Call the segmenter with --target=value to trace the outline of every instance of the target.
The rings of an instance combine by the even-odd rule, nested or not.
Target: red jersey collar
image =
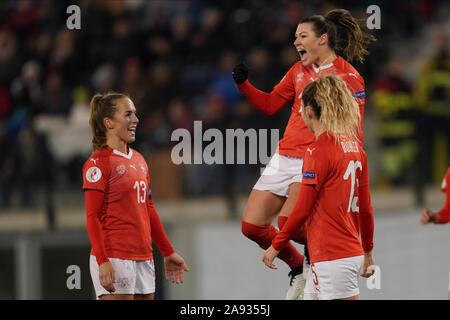
[[[316,73],[318,73],[323,70],[327,69],[333,66],[333,65],[337,65],[338,61],[338,60],[340,57],[341,56],[336,56],[336,57],[332,62],[328,64],[323,66],[317,67],[313,64],[311,65],[313,69]]]

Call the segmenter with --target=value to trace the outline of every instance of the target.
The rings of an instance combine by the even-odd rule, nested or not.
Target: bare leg
[[[253,189],[250,194],[243,216],[242,220],[249,223],[262,226],[266,226],[270,225],[277,215],[285,202],[287,198],[280,196],[276,195],[268,191],[262,191]]]
[[[282,207],[280,213],[281,216],[285,216],[288,217],[294,208],[298,199],[299,194],[301,185],[301,183],[297,182],[290,184],[290,188],[289,192],[288,197]]]

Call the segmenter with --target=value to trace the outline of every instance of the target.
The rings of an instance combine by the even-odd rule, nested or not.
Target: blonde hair
[[[104,95],[100,94],[94,95],[90,103],[90,119],[89,121],[91,129],[92,135],[92,145],[94,151],[101,149],[107,148],[106,133],[107,130],[104,124],[104,118],[108,118],[112,119],[116,111],[115,101],[124,98],[129,98],[125,94],[113,92]]]
[[[308,84],[303,91],[302,96],[303,105],[312,107],[322,126],[327,132],[333,134],[338,142],[341,136],[349,136],[359,141],[361,130],[361,117],[358,104],[352,95],[344,81],[336,75],[319,76],[316,80]]]

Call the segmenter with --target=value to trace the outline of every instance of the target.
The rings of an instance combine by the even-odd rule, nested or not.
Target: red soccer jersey
[[[105,253],[107,257],[134,260],[148,260],[153,258],[152,249],[150,219],[147,209],[150,179],[146,162],[140,153],[130,148],[128,154],[121,153],[108,147],[93,153],[83,166],[83,190],[99,190],[104,192],[104,201],[102,209],[98,216],[103,234]],[[96,255],[93,249],[90,254]]]
[[[308,246],[311,262],[315,262],[339,259],[364,254],[359,235],[359,213],[358,189],[369,184],[367,157],[356,140],[342,138],[338,145],[334,138],[323,132],[315,142],[308,147],[304,159],[302,185],[314,185],[318,193],[313,212],[307,221],[307,232]]]
[[[277,93],[288,101],[294,100],[289,121],[285,130],[284,136],[279,142],[278,153],[282,155],[299,157],[303,157],[307,148],[314,140],[314,135],[307,127],[301,116],[301,95],[305,87],[310,83],[322,75],[333,74],[341,75],[342,79],[347,83],[349,89],[357,100],[360,108],[361,120],[361,132],[360,141],[363,142],[362,127],[364,112],[365,94],[364,83],[363,79],[352,65],[342,58],[338,56],[333,62],[327,65],[317,68],[313,65],[304,67],[301,61],[297,62],[274,88]]]
[[[445,176],[442,182],[441,188],[442,192],[446,193],[446,197],[445,201],[444,206],[439,213],[439,218],[438,223],[446,223],[450,222],[450,190],[449,186],[450,182],[450,167],[449,167]]]
[[[449,182],[450,184],[450,167],[449,167],[443,180],[441,186],[441,191],[445,193],[446,191],[447,193]]]

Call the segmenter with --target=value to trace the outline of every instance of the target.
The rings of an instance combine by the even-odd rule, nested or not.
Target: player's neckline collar
[[[124,157],[128,159],[131,159],[133,153],[131,148],[129,148],[129,150],[128,154],[123,153],[117,150],[113,149],[113,152],[118,155]]]
[[[313,64],[312,65],[313,68],[316,73],[318,73],[322,70],[327,69],[333,66],[333,62],[332,62],[328,64],[323,66],[317,67]]]
[[[327,69],[333,66],[335,62],[339,59],[339,56],[335,56],[337,57],[331,62],[329,64],[318,67],[317,68],[314,64],[310,65],[312,66],[314,71],[317,73],[318,73],[323,70],[326,69]]]

